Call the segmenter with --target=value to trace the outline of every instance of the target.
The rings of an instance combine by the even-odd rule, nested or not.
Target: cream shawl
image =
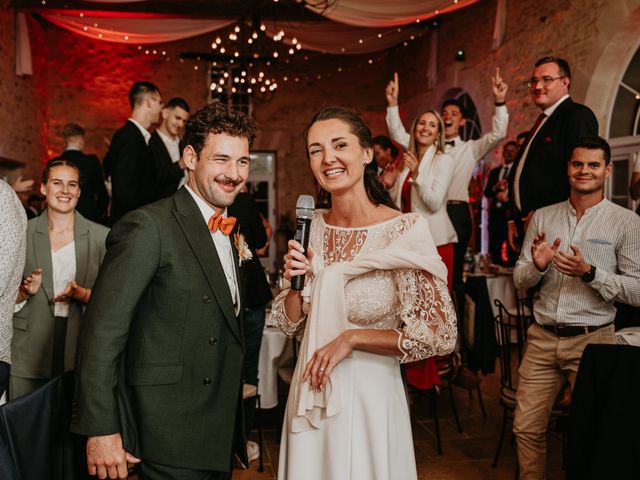
[[[356,257],[352,261],[338,262],[328,266],[323,265],[322,255],[318,254],[313,258],[312,267],[314,278],[311,290],[311,298],[310,309],[294,375],[293,409],[292,414],[291,432],[299,432],[322,427],[323,418],[335,416],[344,408],[350,387],[349,382],[351,375],[351,358],[346,358],[335,367],[323,392],[315,392],[310,389],[310,383],[302,381],[302,376],[308,363],[315,351],[328,343],[350,327],[347,316],[345,296],[345,286],[354,277],[376,270],[415,269],[424,270],[446,282],[447,278],[447,269],[438,254],[426,219],[417,215],[416,221],[408,230],[383,249]]]

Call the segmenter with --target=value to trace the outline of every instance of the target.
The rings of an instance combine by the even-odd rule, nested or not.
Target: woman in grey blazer
[[[85,306],[90,297],[93,284],[105,253],[105,239],[109,229],[86,219],[75,210],[80,194],[80,175],[77,165],[70,160],[61,159],[48,163],[42,174],[41,192],[46,198],[49,207],[39,216],[29,221],[27,228],[27,251],[23,282],[17,299],[13,321],[12,360],[9,393],[11,399],[15,399],[36,389],[52,378],[69,370],[73,371],[77,339]]]

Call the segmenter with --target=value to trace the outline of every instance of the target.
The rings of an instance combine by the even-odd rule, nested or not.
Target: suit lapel
[[[230,328],[236,337],[242,342],[240,331],[226,277],[215,246],[200,211],[187,190],[183,187],[174,196],[176,207],[174,215],[194,253],[196,258],[202,269]]]
[[[43,270],[42,275],[42,282],[41,286],[44,290],[45,294],[49,300],[49,305],[53,313],[53,301],[54,295],[52,269],[52,260],[50,239],[48,229],[48,213],[46,209],[38,218],[37,225],[34,234],[34,254],[36,261],[36,268],[40,268]]]
[[[86,277],[89,264],[90,245],[89,244],[89,225],[86,219],[76,211],[75,218],[74,237],[75,245],[76,267],[76,280],[81,287],[86,286]]]

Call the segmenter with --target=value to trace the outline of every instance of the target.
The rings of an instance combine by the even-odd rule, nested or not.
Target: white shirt
[[[534,306],[535,320],[541,324],[556,324],[586,326],[606,325],[614,320],[617,311],[612,302],[618,301],[632,305],[640,305],[640,216],[603,198],[599,203],[587,209],[578,222],[575,210],[569,200],[539,209],[534,214],[528,227],[521,253],[514,270],[514,280],[516,287],[525,289],[532,287],[541,281],[540,295]],[[557,237],[562,240],[558,251],[571,252],[570,245],[574,245],[579,249],[587,263],[596,266],[595,279],[588,283],[582,281],[580,277],[567,276],[556,270],[552,262],[544,272],[539,272],[532,261],[531,248],[534,237],[541,232],[545,232],[547,240],[551,244]]]
[[[502,180],[508,178],[509,173],[512,165],[514,165],[511,163],[509,164],[503,164],[499,173],[499,180]]]
[[[484,135],[479,139],[464,141],[458,136],[447,140],[447,142],[454,141],[454,146],[445,144],[444,151],[452,157],[454,162],[454,175],[448,190],[447,196],[447,200],[459,201],[463,201],[467,202],[469,198],[469,183],[472,176],[474,168],[478,161],[484,157],[487,153],[498,145],[500,141],[504,139],[507,134],[509,115],[505,105],[495,106],[495,112],[492,118],[492,130]]]
[[[54,297],[62,293],[70,281],[74,280],[76,276],[76,266],[75,241],[72,242],[58,250],[51,252],[52,258],[52,265],[53,287]],[[57,317],[68,317],[69,313],[69,302],[54,302],[54,315]]]
[[[236,315],[238,315],[240,306],[239,295],[235,270],[234,260],[230,237],[217,230],[215,233],[211,232],[211,236],[226,277],[234,306]],[[215,210],[196,194],[189,186],[184,186],[191,195],[199,208],[206,223],[208,224],[210,217],[215,214]],[[227,217],[227,209],[221,215]]]
[[[559,99],[557,102],[543,111],[545,115],[535,132],[532,133],[525,147],[525,150],[522,155],[515,172],[513,187],[514,189],[514,201],[518,210],[521,210],[520,192],[520,188],[519,186],[521,174],[527,157],[529,149],[536,135],[550,116],[551,116],[561,103],[571,96],[567,94]]]
[[[173,138],[168,136],[163,133],[158,128],[157,132],[159,136],[163,142],[166,148],[173,163],[177,163],[180,159],[181,155],[180,148],[180,138],[178,137]],[[178,185],[178,188],[186,184],[186,181],[188,177],[187,169],[185,168],[183,172],[183,176]]]
[[[158,128],[157,132],[159,136],[163,142],[168,152],[172,162],[175,163],[179,161],[180,157],[180,150],[179,146],[180,140],[178,137],[173,138],[165,134],[160,130]]]
[[[132,118],[129,118],[128,121],[132,122],[140,131],[144,138],[146,144],[148,145],[151,135],[146,128],[145,128],[139,123]]]

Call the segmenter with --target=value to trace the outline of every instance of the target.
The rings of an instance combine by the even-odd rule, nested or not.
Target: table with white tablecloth
[[[276,327],[267,326],[264,330],[260,352],[258,376],[259,380],[258,387],[258,392],[260,395],[261,408],[266,409],[273,408],[278,405],[278,376],[277,372],[279,367],[291,359],[292,354],[291,343],[290,339]]]

